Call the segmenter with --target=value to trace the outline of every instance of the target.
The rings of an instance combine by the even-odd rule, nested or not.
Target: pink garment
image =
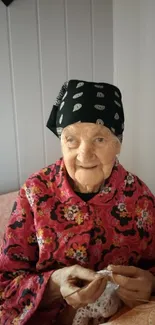
[[[114,166],[111,176],[102,187],[99,193],[86,203],[76,195],[69,184],[63,160],[59,160],[54,164],[32,175],[26,182],[21,189],[14,205],[5,235],[0,258],[0,314],[1,324],[9,325],[14,324],[34,324],[47,325],[55,323],[58,314],[64,307],[63,303],[53,303],[50,309],[43,312],[39,311],[38,307],[45,289],[47,281],[54,270],[61,267],[72,265],[76,263],[95,270],[101,270],[111,264],[133,265],[151,270],[155,275],[155,198],[143,182],[128,172],[118,163]]]

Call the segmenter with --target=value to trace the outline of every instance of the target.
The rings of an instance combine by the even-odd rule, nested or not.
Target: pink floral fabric
[[[102,270],[109,264],[133,265],[150,270],[155,274],[155,198],[145,184],[135,176],[125,170],[120,164],[116,163],[110,176],[97,195],[87,202],[83,201],[72,189],[69,183],[63,160],[62,159],[53,164],[30,176],[21,189],[14,205],[4,239],[0,257],[0,314],[1,324],[9,325],[14,324],[54,324],[60,311],[64,308],[65,302],[53,303],[48,310],[42,311],[38,308],[48,280],[53,271],[60,267],[72,265],[76,263],[95,270]]]

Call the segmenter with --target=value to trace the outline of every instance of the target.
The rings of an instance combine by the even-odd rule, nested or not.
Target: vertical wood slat
[[[60,142],[52,132],[47,129],[45,125],[49,116],[51,110],[61,86],[67,79],[66,48],[65,13],[65,8],[63,0],[52,1],[46,0],[38,0],[38,20],[39,24],[40,46],[41,67],[42,73],[43,97],[44,123],[45,132],[46,154],[46,163],[49,164],[53,163],[57,159],[61,156],[60,146]]]
[[[36,11],[35,0],[20,1],[16,0],[13,5],[9,7],[10,15],[10,24],[11,42],[15,90],[16,98],[16,105],[17,123],[18,133],[20,165],[20,178],[22,184],[29,175],[29,174],[44,166],[43,147],[42,117],[41,108],[40,86],[39,73],[38,47],[37,38],[37,30]]]
[[[148,184],[150,188],[155,195],[155,149],[154,150],[155,132],[154,122],[155,118],[154,98],[155,90],[155,84],[154,80],[155,76],[155,66],[154,62],[155,54],[155,38],[154,34],[155,28],[155,21],[154,17],[155,9],[155,4],[154,0],[148,0],[147,2],[144,0],[140,0],[140,33],[139,37],[140,41],[139,47],[140,51],[139,62],[139,89],[138,104],[136,108],[137,114],[136,123],[134,123],[134,133],[135,137],[134,154],[134,164],[136,173]]]
[[[18,168],[16,140],[14,118],[14,109],[12,89],[11,65],[10,56],[9,37],[8,28],[7,9],[1,1],[0,4],[0,59],[0,194],[13,190],[17,189],[19,186],[19,180],[17,168]]]
[[[94,66],[93,79],[96,81],[103,81],[109,83],[113,83],[113,0],[91,0],[91,5],[92,17],[91,21],[92,27],[92,42],[93,46],[92,50],[93,60],[93,68]]]
[[[68,55],[68,62],[69,78],[92,80],[92,65],[91,48],[92,50],[91,43],[91,12],[90,1],[88,0],[82,1],[84,0],[66,0],[67,27],[67,31]]]
[[[124,110],[125,114],[125,128],[123,145],[121,155],[121,161],[125,167],[131,171],[133,171],[134,167],[134,152],[133,150],[135,141],[134,136],[134,122],[137,118],[136,114],[137,99],[138,90],[137,86],[139,83],[138,77],[139,75],[139,70],[138,68],[140,55],[138,41],[139,43],[139,0],[136,1],[132,0],[128,2],[121,0],[113,0],[113,35],[114,57],[114,82],[121,89],[123,97]]]

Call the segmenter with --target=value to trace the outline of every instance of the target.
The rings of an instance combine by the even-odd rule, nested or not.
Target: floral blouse
[[[111,264],[133,265],[149,270],[155,274],[155,198],[145,184],[137,177],[128,172],[117,162],[114,167],[111,176],[101,188],[99,193],[86,202],[75,193],[70,185],[62,158],[54,164],[30,176],[21,189],[12,210],[11,216],[6,231],[1,249],[0,262],[0,324],[4,325],[19,324],[54,324],[60,311],[64,309],[64,304],[55,302],[46,310],[39,310],[39,306],[47,283],[53,271],[58,268],[72,265],[76,263],[94,270],[100,270]]]

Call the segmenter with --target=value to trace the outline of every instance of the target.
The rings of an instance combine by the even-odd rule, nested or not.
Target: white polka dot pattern
[[[80,108],[81,110],[82,104],[78,103],[74,105],[73,112],[78,111]]]
[[[103,105],[99,105],[97,104],[93,106],[96,108],[96,109],[101,111],[105,109],[105,106]]]
[[[81,92],[76,94],[73,96],[73,100],[74,99],[81,97],[83,94],[83,92]]]

